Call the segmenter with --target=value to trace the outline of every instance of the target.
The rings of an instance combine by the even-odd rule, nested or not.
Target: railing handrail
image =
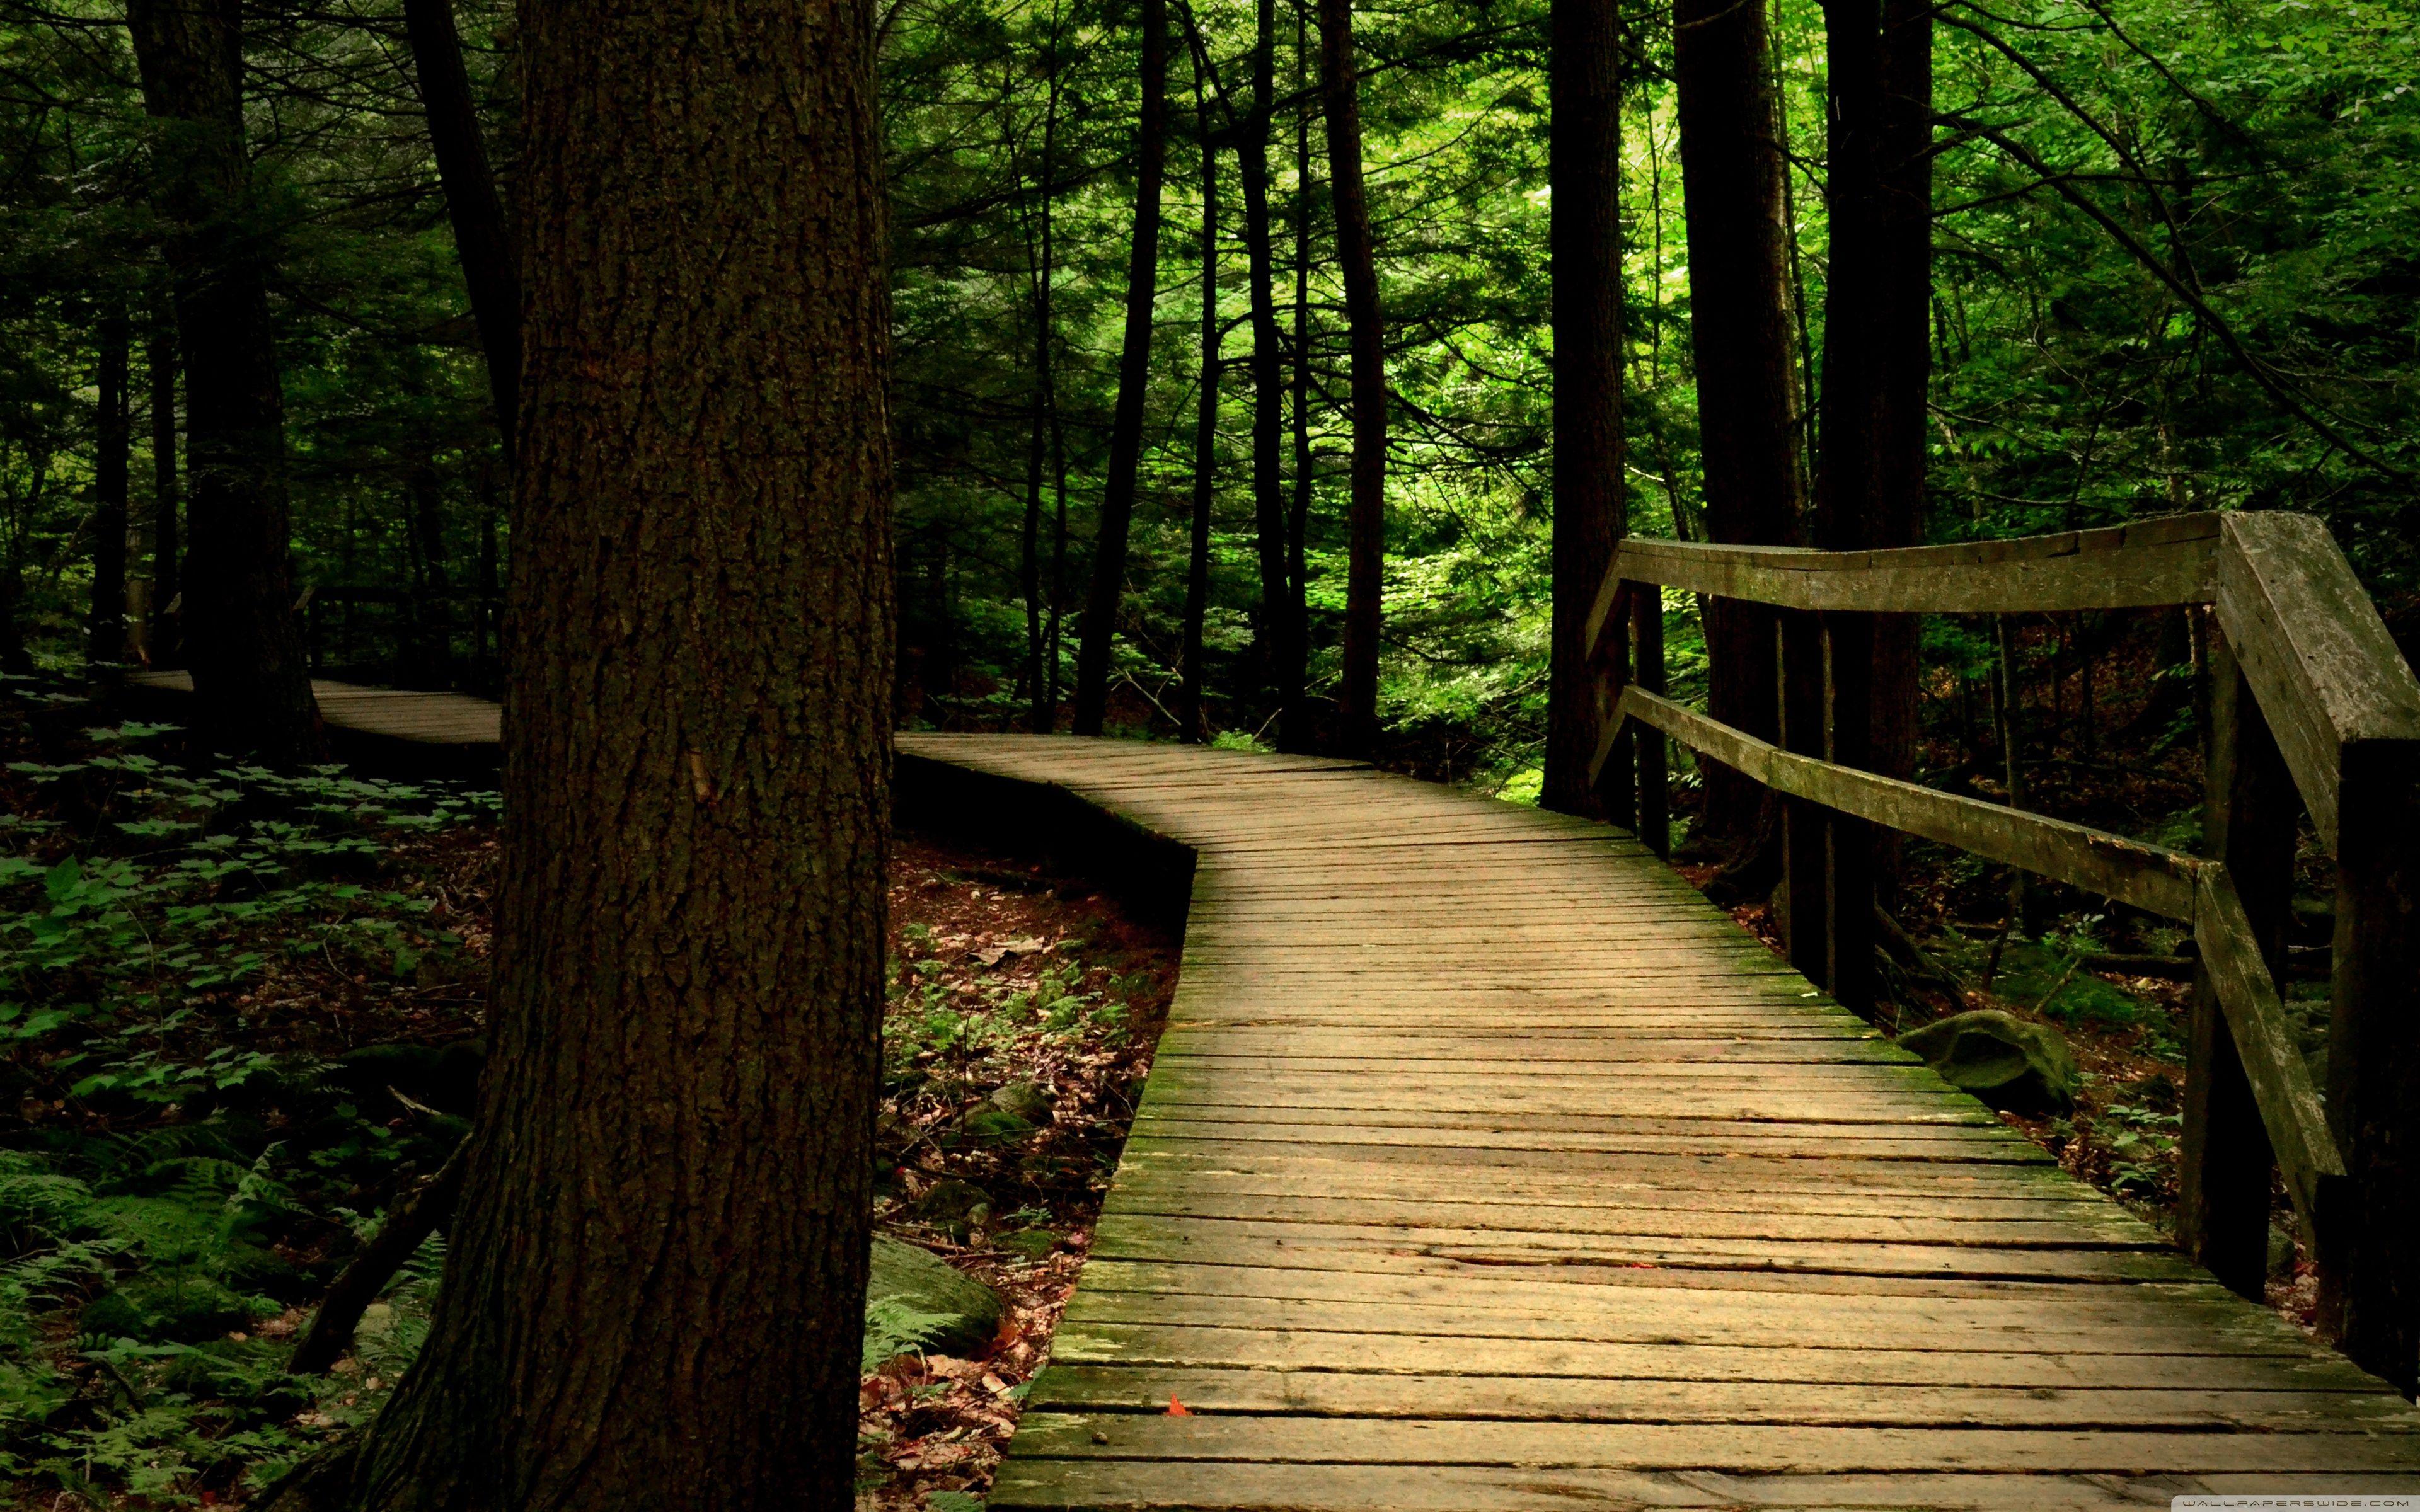
[[[2420,686],[2324,523],[2311,516],[2283,512],[2178,514],[2111,528],[1984,542],[1848,552],[1624,538],[1584,629],[1592,653],[1600,646],[1624,582],[1641,582],[1793,609],[1869,612],[2048,612],[2205,603],[2214,605],[2328,851],[2336,853],[2346,748],[2391,740],[2420,742]]]
[[[2420,1169],[2420,1103],[2398,1068],[2420,1059],[2420,1033],[2401,998],[2420,973],[2420,686],[2325,524],[2304,514],[2256,512],[2166,516],[2114,528],[1990,542],[1844,552],[1628,538],[1620,546],[1583,630],[1610,684],[1597,771],[1635,730],[1641,774],[1661,774],[1666,735],[1804,804],[1965,849],[2191,924],[2235,1072],[2195,1062],[2187,1103],[2200,1108],[2232,1096],[2263,1127],[2290,1197],[2319,1248],[2323,1283],[2354,1356],[2411,1390],[2420,1333],[2420,1288],[2406,1284],[2397,1226],[2365,1214],[2406,1202]],[[1866,617],[1875,613],[2027,613],[2208,604],[2221,635],[2211,663],[2228,682],[2226,748],[2250,738],[2300,794],[2339,871],[2331,1082],[2346,1091],[2347,1105],[2324,1105],[2288,1023],[2263,943],[2229,865],[2003,805],[1941,793],[1830,760],[1830,737],[1804,720],[1836,697],[1843,717],[1865,718],[1865,705],[1809,660],[1805,629],[1862,657]],[[1661,589],[1781,609],[1782,716],[1787,749],[1662,697]],[[1806,913],[1831,933],[1823,949],[1791,953],[1809,973],[1843,971],[1869,881],[1822,884]],[[2271,843],[2242,856],[2290,864],[2291,825],[2265,799],[2244,811],[2273,815]],[[1635,614],[1643,625],[1639,679],[1629,682],[1616,630]],[[1641,790],[1642,834],[1661,824],[1663,804]],[[2264,918],[2283,913],[2283,895],[2267,888]]]

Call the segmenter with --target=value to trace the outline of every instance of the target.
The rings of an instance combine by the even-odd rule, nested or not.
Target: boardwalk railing
[[[1781,793],[1792,962],[1854,1009],[1873,998],[1873,825],[1947,843],[2192,926],[2201,961],[2184,1094],[2180,1242],[2229,1286],[2257,1298],[2264,1279],[2273,1170],[2314,1241],[2323,1323],[2355,1359],[2412,1393],[2420,1358],[2420,687],[2324,525],[2308,516],[2262,513],[2169,517],[2126,527],[1985,543],[1845,553],[1635,539],[1623,542],[1585,629],[1607,700],[1596,770],[1602,789],[1660,853],[1668,841],[1667,737]],[[2206,837],[2211,856],[2199,856],[1867,772],[1872,621],[1880,613],[2033,613],[2207,604],[2213,615]],[[1770,619],[1778,668],[1777,742],[1713,719],[1664,697],[1662,589],[1730,600]],[[2337,867],[2328,1083],[2323,1100],[2303,1059],[2277,990],[2298,825],[2296,795]]]

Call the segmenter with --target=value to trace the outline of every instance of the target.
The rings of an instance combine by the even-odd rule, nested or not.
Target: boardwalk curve
[[[1585,1506],[2118,1508],[2204,1491],[2420,1492],[2420,1416],[2381,1382],[2211,1281],[2142,1225],[1822,995],[1622,832],[1329,761],[1070,738],[908,734],[902,756],[1068,792],[1198,854],[1182,973],[1167,1028],[1084,1271],[988,1505],[1006,1508],[1321,1508],[1454,1512]]]

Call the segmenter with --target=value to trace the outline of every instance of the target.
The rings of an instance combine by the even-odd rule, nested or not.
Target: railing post
[[[1637,772],[1637,833],[1656,856],[1668,858],[1670,828],[1668,808],[1668,745],[1662,732],[1641,726],[1636,733]],[[1636,681],[1643,690],[1660,695],[1667,692],[1662,590],[1657,584],[1636,583],[1633,599],[1636,619],[1634,660]]]
[[[1618,599],[1599,642],[1598,729],[1600,733],[1612,723],[1630,673],[1630,626]],[[1597,776],[1596,794],[1604,817],[1612,824],[1628,826],[1636,822],[1635,769],[1632,764],[1636,726],[1622,728]]]
[[[1827,816],[1823,807],[1802,798],[1784,796],[1782,806],[1788,951],[1792,964],[1821,987],[1830,985],[1827,870]],[[1825,693],[1822,629],[1813,612],[1785,609],[1776,614],[1781,748],[1792,752],[1822,758],[1825,756],[1824,723]]]
[[[2273,1151],[2251,1087],[2206,967],[2195,974],[2182,1110],[2178,1229],[2179,1245],[2231,1289],[2257,1301],[2264,1291]],[[2273,977],[2281,977],[2283,933],[2288,917],[2299,798],[2275,740],[2223,634],[2211,638],[2210,724],[2204,815],[2205,853],[2227,865]]]
[[[2349,1199],[2320,1244],[2320,1320],[2354,1361],[2412,1394],[2420,1351],[2420,1020],[2413,998],[2420,977],[2420,741],[2379,739],[2348,741],[2342,746],[2338,796],[2338,870],[2327,1099],[2330,1120],[2347,1165]]]
[[[1874,930],[1876,842],[1871,824],[1837,812],[1828,816],[1825,865],[1827,987],[1838,1002],[1864,1016],[1872,1015],[1877,993]],[[1837,612],[1822,616],[1824,756],[1838,764],[1862,770],[1872,769],[1873,619],[1865,613]]]

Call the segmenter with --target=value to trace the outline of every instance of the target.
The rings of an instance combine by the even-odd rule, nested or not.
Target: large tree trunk
[[[892,623],[881,151],[867,0],[714,8],[617,8],[529,0],[522,5],[526,351],[510,579],[518,637],[505,703],[505,830],[498,893],[490,1059],[428,1344],[361,1449],[348,1499],[376,1512],[680,1506],[712,1512],[851,1504],[882,981]]]
[[[505,457],[513,456],[520,360],[520,290],[509,226],[489,168],[450,0],[404,0],[405,19],[431,143],[474,319],[479,331]]]
[[[153,560],[147,644],[149,659],[155,667],[175,667],[180,656],[179,639],[181,576],[177,414],[177,355],[172,316],[164,308],[154,311],[146,341],[153,473],[152,514]]]
[[[1304,736],[1299,707],[1303,683],[1302,648],[1296,640],[1290,599],[1282,454],[1285,392],[1281,346],[1274,303],[1274,259],[1267,161],[1274,95],[1275,0],[1259,0],[1257,40],[1251,57],[1253,93],[1249,117],[1235,133],[1243,198],[1253,355],[1252,481],[1260,586],[1258,656],[1264,679],[1278,706],[1277,737],[1280,748],[1294,748]]]
[[[1139,0],[1140,40],[1140,95],[1137,136],[1138,176],[1119,390],[1113,417],[1109,465],[1078,656],[1078,682],[1072,727],[1076,734],[1100,734],[1105,716],[1112,640],[1123,592],[1149,382],[1167,130],[1167,23],[1165,0]]]
[[[1339,259],[1345,292],[1351,367],[1352,464],[1348,536],[1347,602],[1342,658],[1342,754],[1366,757],[1373,752],[1378,735],[1377,698],[1384,564],[1388,405],[1383,314],[1374,263],[1374,244],[1362,169],[1362,149],[1351,0],[1320,0],[1326,127]]]
[[[161,220],[187,378],[188,552],[183,625],[195,692],[195,735],[210,749],[252,752],[281,764],[316,759],[322,743],[301,625],[294,611],[281,389],[267,293],[266,238],[251,191],[242,116],[240,12],[236,0],[129,0],[128,18],[148,113],[164,126],[155,145],[153,205]]]
[[[121,661],[126,652],[128,506],[132,433],[130,396],[131,334],[129,320],[122,306],[113,304],[98,320],[94,537],[88,629],[88,657],[97,664]]]
[[[1216,452],[1221,365],[1218,295],[1218,147],[1213,136],[1208,100],[1198,58],[1195,67],[1197,132],[1201,145],[1202,215],[1199,263],[1202,294],[1199,334],[1200,367],[1194,442],[1187,588],[1181,634],[1180,736],[1187,742],[1205,741],[1203,641],[1209,586],[1209,553],[1216,485]]]
[[[1766,11],[1762,4],[1729,0],[1674,0],[1674,64],[1690,259],[1691,306],[1708,536],[1723,544],[1791,544],[1797,536],[1800,477],[1783,220],[1783,160],[1775,128],[1776,105],[1768,70]],[[1779,736],[1774,615],[1759,605],[1715,598],[1705,603],[1712,716],[1769,741]],[[1760,785],[1727,767],[1701,759],[1706,835],[1729,851],[1757,839],[1769,800]]]
[[[1630,783],[1618,753],[1599,789],[1591,790],[1588,771],[1602,724],[1593,666],[1580,642],[1586,618],[1624,529],[1625,495],[1621,468],[1619,45],[1620,14],[1614,0],[1554,0],[1550,85],[1552,122],[1555,455],[1548,708],[1542,804],[1581,815],[1604,811],[1627,824]]]

